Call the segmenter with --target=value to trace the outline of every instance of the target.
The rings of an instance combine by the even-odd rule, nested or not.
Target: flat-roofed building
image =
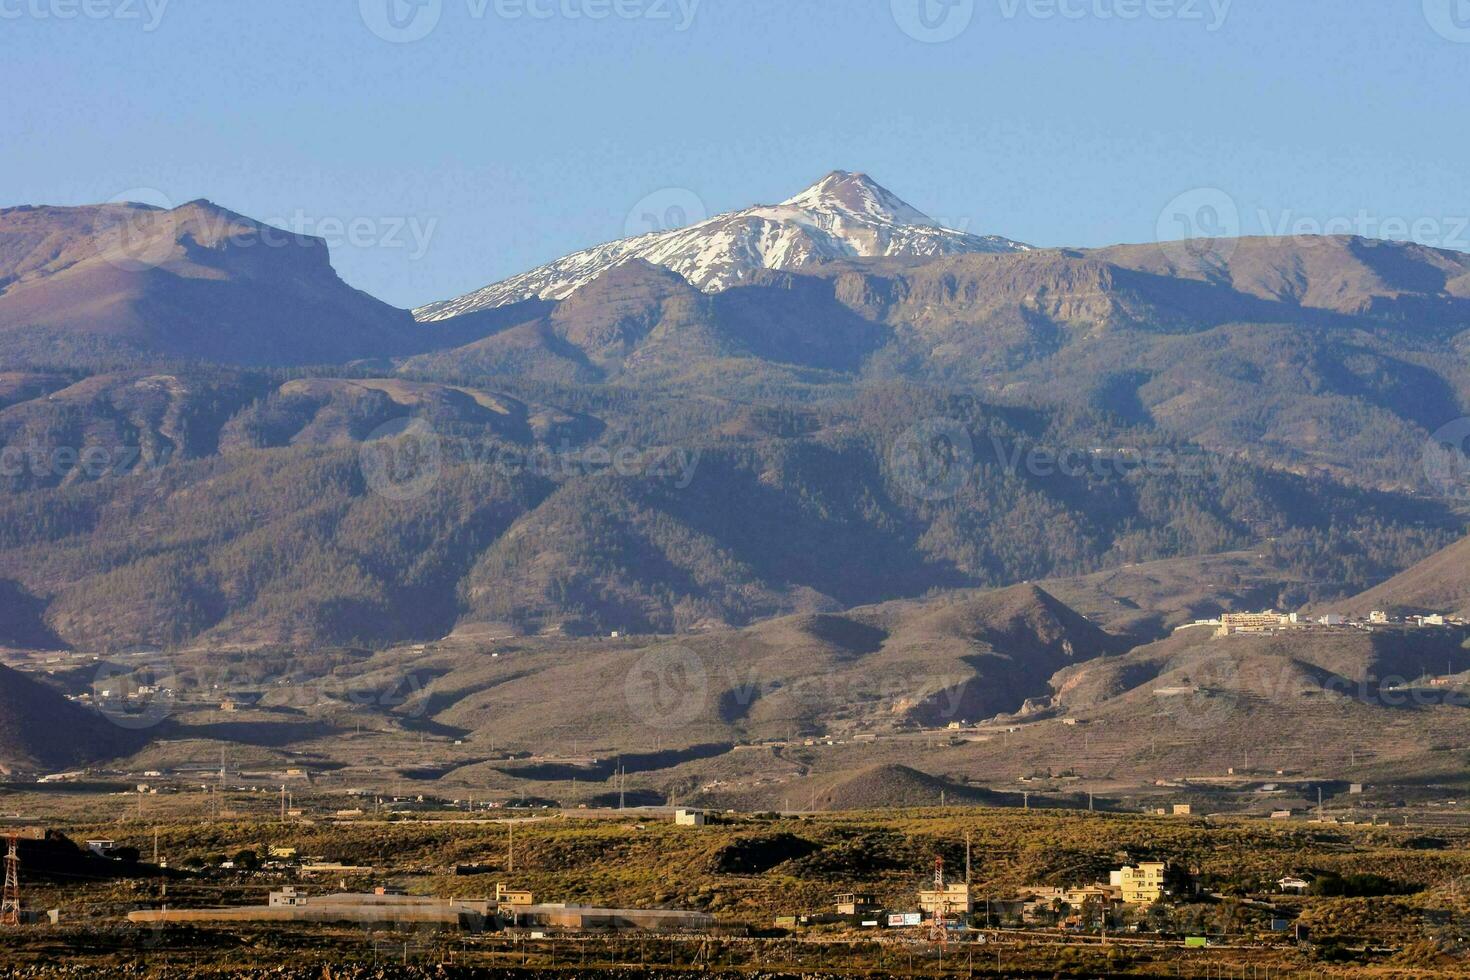
[[[515,908],[514,925],[522,927],[578,931],[615,932],[622,931],[653,932],[689,932],[710,930],[714,924],[714,916],[699,912],[658,909],[617,909],[565,904],[541,904]]]
[[[1141,862],[1137,865],[1128,865],[1115,872],[1115,880],[1111,882],[1120,888],[1122,900],[1128,904],[1152,904],[1162,899],[1165,893],[1166,862]]]
[[[1256,613],[1226,613],[1221,616],[1221,623],[1216,636],[1226,636],[1242,633],[1260,633],[1273,631],[1291,623],[1291,619],[1273,611]]]
[[[846,893],[837,896],[836,903],[837,914],[844,916],[854,916],[865,915],[877,910],[878,906],[876,896],[870,893]]]
[[[533,905],[534,901],[533,893],[528,890],[510,888],[503,883],[496,883],[495,903],[501,907],[521,907]]]
[[[930,889],[919,891],[919,904],[923,912],[931,915],[940,914],[946,917],[962,915],[968,916],[973,913],[974,904],[969,883],[947,883],[942,891]]]

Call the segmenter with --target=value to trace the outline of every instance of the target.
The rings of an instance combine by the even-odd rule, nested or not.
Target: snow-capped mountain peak
[[[614,267],[635,258],[673,270],[705,292],[717,292],[750,280],[759,269],[798,269],[805,265],[845,258],[885,256],[925,256],[973,252],[1007,252],[1027,250],[1028,246],[997,236],[981,236],[943,227],[863,173],[833,171],[787,201],[719,215],[685,227],[642,235],[587,249],[453,300],[430,304],[413,312],[419,321],[437,321],[530,298],[559,300]]]
[[[781,203],[785,206],[815,211],[845,212],[868,217],[875,221],[898,224],[937,227],[936,223],[926,215],[901,200],[864,173],[856,173],[838,170],[830,173],[800,193]]]

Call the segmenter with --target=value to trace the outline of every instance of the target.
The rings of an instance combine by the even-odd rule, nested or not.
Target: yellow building
[[[1259,613],[1224,613],[1220,619],[1220,625],[1216,632],[1216,636],[1227,636],[1239,633],[1259,633],[1273,631],[1279,628],[1293,624],[1293,618],[1271,611]]]
[[[502,883],[496,883],[495,903],[499,906],[521,907],[534,905],[533,894],[529,891],[517,889],[513,889]]]
[[[1119,871],[1112,873],[1113,883],[1121,888],[1123,901],[1128,904],[1148,905],[1161,900],[1164,894],[1165,878],[1167,866],[1166,862],[1141,862],[1136,866],[1125,866]]]
[[[919,903],[922,911],[931,915],[938,913],[946,917],[963,915],[967,916],[973,913],[974,905],[969,884],[961,883],[946,884],[944,891],[924,890],[919,891]]]

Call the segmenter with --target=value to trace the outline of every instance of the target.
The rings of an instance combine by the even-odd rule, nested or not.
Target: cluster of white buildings
[[[1467,625],[1463,619],[1439,613],[1394,617],[1384,611],[1371,611],[1367,619],[1357,619],[1330,612],[1314,619],[1298,612],[1284,613],[1268,610],[1261,612],[1235,612],[1222,614],[1219,618],[1197,620],[1179,627],[1174,631],[1206,627],[1211,628],[1215,637],[1223,637],[1241,634],[1268,634],[1284,630],[1322,628],[1346,628],[1369,629],[1378,626],[1446,627]]]

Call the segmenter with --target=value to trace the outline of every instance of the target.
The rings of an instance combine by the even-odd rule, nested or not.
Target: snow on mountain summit
[[[834,171],[800,193],[784,202],[782,206],[821,212],[845,213],[866,216],[877,221],[900,224],[937,227],[937,223],[921,212],[905,203],[865,174]]]
[[[642,235],[579,251],[538,268],[452,300],[429,304],[413,312],[419,321],[436,321],[532,298],[559,300],[615,266],[634,258],[671,269],[705,292],[716,292],[749,280],[758,269],[796,269],[805,265],[843,258],[885,256],[927,256],[973,252],[1008,252],[1028,250],[1028,246],[995,235],[981,236],[943,227],[862,173],[834,171],[785,202],[719,215],[685,227]]]

